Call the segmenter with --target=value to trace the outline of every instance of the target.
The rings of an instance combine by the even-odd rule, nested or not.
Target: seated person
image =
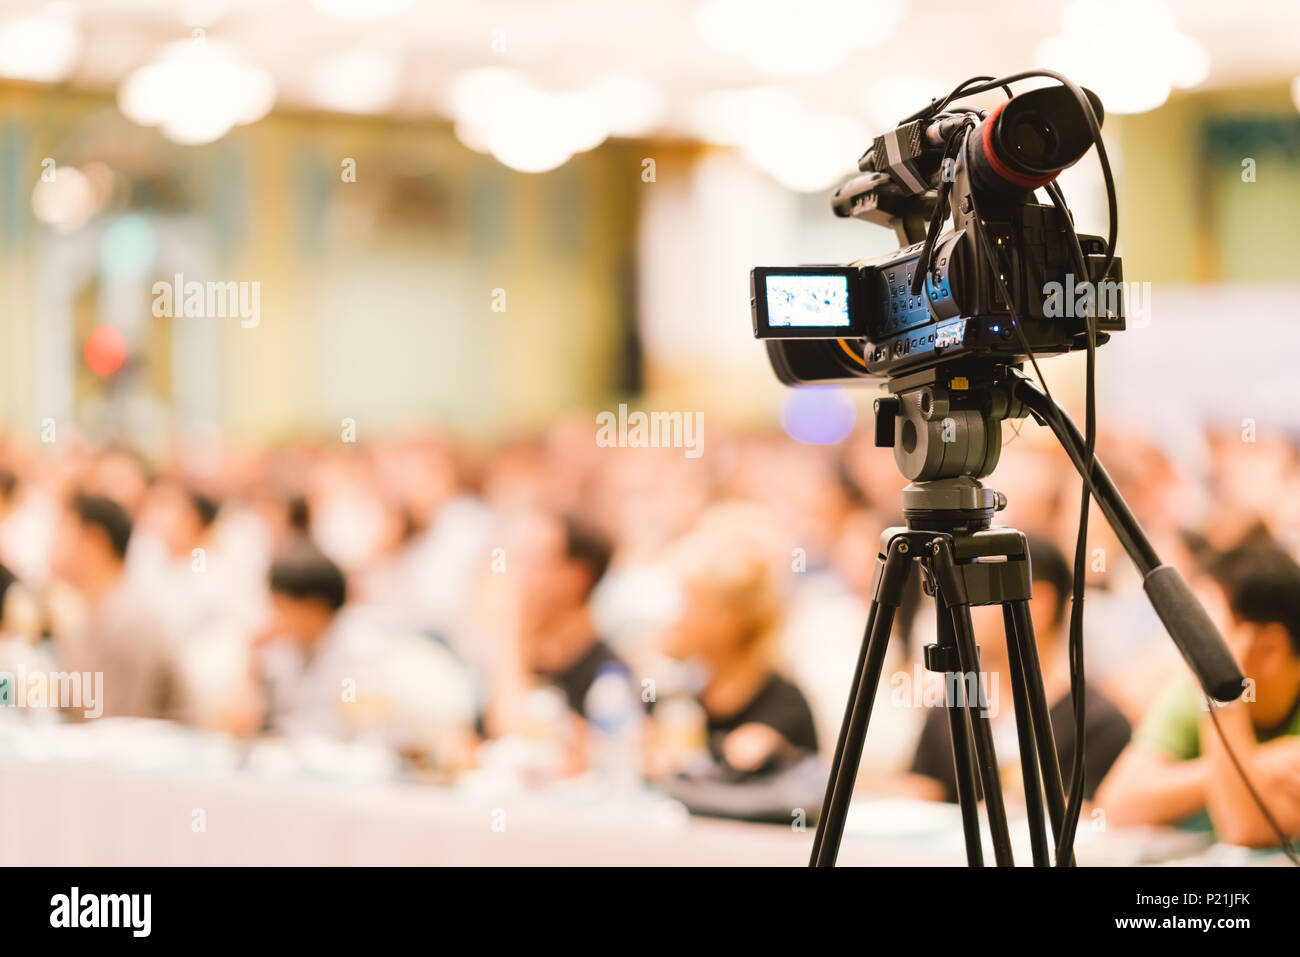
[[[305,540],[292,546],[270,569],[271,615],[255,648],[256,671],[263,691],[263,729],[289,738],[318,737],[382,744],[420,766],[445,766],[458,763],[474,717],[473,687],[464,669],[445,646],[422,635],[393,628],[371,610],[346,603],[347,579],[337,565]]]
[[[271,611],[262,631],[255,640],[255,674],[263,694],[263,729],[290,736],[309,735],[344,738],[348,733],[341,682],[352,675],[352,651],[337,626],[346,600],[346,577],[336,564],[314,546],[301,542],[291,546],[270,568]]]
[[[33,643],[38,639],[41,623],[41,610],[34,595],[21,583],[16,575],[0,562],[0,641],[11,639],[27,644]]]
[[[604,535],[572,518],[537,511],[523,518],[507,551],[515,612],[515,653],[525,686],[530,680],[554,685],[562,691],[573,713],[586,717],[588,693],[601,670],[611,667],[629,670],[595,630],[589,606],[591,595],[610,562],[612,547]],[[520,691],[515,680],[499,683],[497,690],[513,698]]]
[[[38,644],[42,619],[40,607],[35,597],[4,564],[0,562],[0,705],[13,705],[26,700],[17,684],[17,676],[22,669],[29,675],[35,672],[53,672],[55,664],[48,652]]]
[[[133,525],[126,511],[114,500],[79,493],[72,498],[61,519],[53,546],[52,565],[55,578],[75,596],[56,617],[52,635],[61,670],[102,675],[104,699],[94,713],[109,717],[183,718],[182,695],[173,636],[168,633],[158,608],[158,599],[131,581],[124,566]]]
[[[1052,728],[1064,784],[1068,794],[1075,744],[1075,727],[1068,662],[1067,617],[1073,577],[1066,558],[1052,542],[1031,536],[1028,540],[1031,566],[1032,596],[1029,603]],[[995,748],[1005,788],[1013,800],[1023,795],[1013,701],[1001,607],[989,605],[971,608],[982,668],[981,683],[996,681],[996,697],[991,686],[988,694]],[[930,800],[957,802],[952,744],[946,708],[936,707],[929,709],[909,772],[897,788],[905,795]],[[1086,701],[1084,798],[1092,800],[1103,778],[1130,739],[1131,726],[1115,705],[1092,683],[1086,683]]]
[[[682,582],[684,603],[679,618],[664,636],[663,651],[672,658],[691,661],[701,666],[704,681],[697,700],[704,710],[708,751],[714,763],[734,773],[749,774],[781,768],[817,753],[818,744],[811,709],[802,691],[778,673],[774,662],[780,606],[776,575],[780,567],[753,534],[757,518],[742,506],[722,505],[706,514],[696,529],[675,546],[673,564]]]
[[[1248,680],[1244,695],[1237,701],[1215,708],[1214,715],[1225,739],[1275,820],[1288,837],[1300,833],[1300,567],[1276,546],[1255,544],[1230,550],[1211,565],[1211,573],[1224,592],[1230,615],[1224,637]],[[1248,846],[1276,846],[1279,838],[1252,798],[1216,728],[1201,690],[1190,676],[1182,676],[1164,689],[1099,792],[1097,801],[1114,825],[1177,824],[1212,827],[1221,841]]]

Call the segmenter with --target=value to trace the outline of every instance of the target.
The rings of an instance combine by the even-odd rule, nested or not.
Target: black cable
[[[1242,764],[1228,743],[1215,711],[1217,706],[1207,695],[1205,699],[1211,721],[1236,771],[1257,807],[1279,839],[1281,851],[1295,864],[1300,867],[1300,859],[1294,846],[1255,788]]]
[[[1073,714],[1076,730],[1073,749],[1070,797],[1066,810],[1076,806],[1081,808],[1086,769],[1086,736],[1084,732],[1086,721],[1086,684],[1084,670],[1084,640],[1082,625],[1086,570],[1086,538],[1091,494],[1088,485],[1084,482],[1072,584],[1072,608],[1069,639],[1069,657]],[[1096,319],[1094,312],[1089,310],[1084,317],[1087,340],[1087,369],[1085,379],[1085,441],[1084,460],[1090,462],[1094,459],[1097,428],[1095,405]],[[1079,275],[1090,285],[1091,280],[1069,209],[1058,184],[1053,182],[1047,185],[1049,196],[1069,227],[1070,251]],[[1058,867],[1063,859],[1060,854],[1062,846],[1072,846],[1077,827],[1077,816],[1066,813],[1057,850]]]
[[[1013,96],[1008,83],[988,75],[980,75],[963,81],[941,100],[932,100],[931,103],[902,120],[900,125],[925,117],[934,115],[943,110],[951,100],[963,96],[986,91],[1000,86],[1006,93],[1009,100]],[[962,92],[969,84],[987,81],[992,85],[987,85],[976,90]]]
[[[1091,494],[1087,484],[1083,482],[1072,586],[1072,601],[1069,640],[1069,655],[1072,703],[1075,723],[1075,738],[1070,793],[1057,847],[1057,865],[1068,862],[1082,805],[1085,779],[1086,745],[1086,688],[1084,666],[1083,612],[1086,573],[1087,537]],[[1090,317],[1086,322],[1088,339],[1085,382],[1085,445],[1083,457],[1086,462],[1094,461],[1097,429],[1095,400],[1096,333]]]
[[[947,214],[946,205],[951,191],[952,181],[943,177],[942,172],[945,163],[952,159],[964,135],[975,122],[968,116],[962,124],[953,130],[945,144],[940,163],[941,177],[935,205],[924,242],[917,261],[911,284],[911,295],[916,296],[925,288],[928,300],[930,297],[929,290],[924,281],[930,270],[934,246]]]

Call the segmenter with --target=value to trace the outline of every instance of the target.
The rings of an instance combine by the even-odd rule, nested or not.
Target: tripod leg
[[[969,726],[967,719],[965,685],[961,680],[952,681],[959,668],[950,618],[945,609],[939,606],[937,620],[938,643],[933,654],[931,670],[942,673],[945,681],[945,700],[954,760],[954,777],[963,826],[968,863],[972,867],[983,866],[983,849],[981,840],[975,765],[972,753]]]
[[[963,680],[968,676],[974,678],[978,689],[978,654],[973,632],[964,578],[956,564],[951,537],[945,535],[934,538],[931,545],[931,564],[939,597],[939,617],[951,616],[953,636]],[[987,709],[968,697],[967,709],[977,762],[983,788],[990,833],[998,866],[1013,866],[1009,833]]]
[[[880,576],[869,619],[869,627],[861,655],[862,661],[835,753],[825,799],[817,827],[810,866],[834,866],[861,757],[861,752],[888,646],[889,636],[912,561],[906,540],[899,538],[891,542]]]
[[[986,810],[996,863],[1000,866],[1013,866],[1012,851],[1000,779],[987,710],[978,699],[972,701],[968,694],[966,704],[984,796]],[[963,604],[949,606],[961,671],[960,679],[973,676],[978,686],[979,662],[968,605]]]
[[[864,674],[875,621],[877,617],[878,606],[873,599],[850,686],[849,694],[834,752],[810,858],[810,866],[817,866],[824,834],[822,823],[831,805],[842,762],[845,742],[851,726],[853,713],[858,700],[859,688]]]
[[[1044,689],[1035,636],[1027,601],[1019,600],[1010,604],[1011,617],[1014,624],[1021,656],[1027,696],[1034,728],[1039,761],[1042,769],[1045,795],[1054,838],[1059,838],[1065,811],[1065,801],[1061,770]]]
[[[1008,656],[1008,668],[1011,679],[1027,814],[1029,822],[1034,866],[1050,866],[1050,855],[1046,832],[1045,817],[1036,746],[1036,735],[1025,686],[1026,681],[1022,667],[1022,657],[1019,646],[1020,638],[1010,606],[1004,603],[1002,607]]]

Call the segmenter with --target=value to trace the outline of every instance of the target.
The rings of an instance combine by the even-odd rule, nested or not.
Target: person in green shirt
[[[1276,846],[1279,838],[1231,760],[1234,754],[1276,823],[1288,837],[1300,834],[1300,565],[1273,545],[1248,545],[1231,550],[1215,560],[1210,570],[1225,596],[1231,618],[1224,637],[1247,678],[1241,698],[1210,713],[1205,697],[1189,676],[1180,677],[1162,691],[1097,793],[1096,805],[1104,809],[1113,825],[1208,823],[1222,842],[1255,847]],[[1214,727],[1216,717],[1223,737]]]

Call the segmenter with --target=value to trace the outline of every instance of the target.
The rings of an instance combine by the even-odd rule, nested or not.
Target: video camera
[[[1100,124],[1104,109],[1093,92],[1059,85],[1035,89],[1010,98],[992,112],[942,108],[963,92],[961,87],[876,139],[857,164],[861,173],[833,193],[833,213],[893,227],[904,245],[898,252],[844,266],[757,267],[750,272],[754,336],[765,341],[775,375],[786,385],[860,382],[864,379],[890,379],[944,364],[945,371],[979,370],[1082,348],[1087,344],[1087,313],[1092,313],[1098,345],[1124,327],[1121,266],[1101,237],[1075,234],[1072,217],[1053,181],[1087,152],[1093,141],[1080,91]],[[1044,187],[1058,202],[1045,206],[1034,201],[1034,190]],[[938,227],[951,215],[952,227],[940,235]]]

